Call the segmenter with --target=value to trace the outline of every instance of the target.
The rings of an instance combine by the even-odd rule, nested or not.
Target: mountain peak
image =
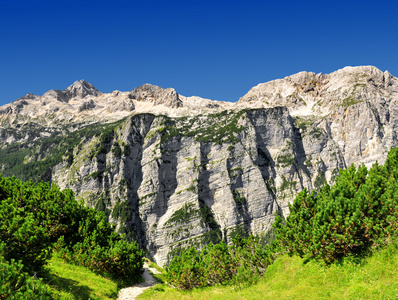
[[[343,108],[366,101],[379,102],[387,95],[392,95],[398,93],[398,79],[393,76],[388,72],[383,72],[375,66],[348,66],[328,74],[316,74],[312,72],[302,72],[280,79],[258,84],[239,100],[239,104],[245,107],[269,107],[284,106],[288,108],[290,113],[295,116],[315,115],[324,116]]]
[[[83,79],[79,81],[76,81],[65,90],[67,92],[73,97],[78,97],[83,98],[88,95],[99,96],[97,95],[103,94],[98,90],[94,87],[94,86]]]

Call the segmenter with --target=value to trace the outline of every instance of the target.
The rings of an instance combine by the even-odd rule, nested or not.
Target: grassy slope
[[[66,263],[55,254],[49,263],[47,267],[48,272],[45,275],[43,280],[50,288],[55,299],[116,299],[117,297],[118,286],[116,282],[96,274],[86,268]]]
[[[159,284],[145,292],[139,299],[229,299],[326,299],[396,299],[398,292],[398,241],[363,261],[361,265],[347,262],[342,265],[333,265],[328,267],[320,263],[312,261],[306,264],[302,258],[283,256],[277,259],[274,264],[269,267],[265,275],[258,284],[245,288],[223,286],[200,289],[195,289],[189,292],[184,292],[173,289],[164,284]],[[43,281],[50,286],[55,299],[116,299],[119,287],[116,282],[98,275],[83,267],[66,263],[55,255],[50,262],[47,268],[48,272]]]
[[[347,262],[342,265],[325,266],[320,263],[312,261],[306,264],[298,257],[283,256],[277,259],[274,264],[269,267],[265,275],[258,284],[242,289],[226,286],[198,289],[188,292],[177,291],[164,285],[157,285],[144,293],[139,299],[226,299],[230,300],[235,299],[351,299],[396,299],[398,292],[398,243],[393,243],[386,248],[377,252],[372,256],[363,261],[361,265]]]

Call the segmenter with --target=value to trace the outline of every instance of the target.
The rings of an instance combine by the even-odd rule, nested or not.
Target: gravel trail
[[[117,300],[133,300],[137,298],[137,296],[141,294],[144,290],[149,288],[157,283],[155,279],[151,274],[150,271],[155,274],[159,273],[156,269],[152,268],[149,268],[149,267],[146,261],[143,266],[144,268],[144,272],[142,275],[145,281],[142,283],[135,285],[134,286],[122,289],[119,291]]]

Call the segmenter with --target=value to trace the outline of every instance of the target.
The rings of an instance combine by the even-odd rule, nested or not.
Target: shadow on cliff
[[[210,189],[210,184],[209,180],[210,176],[209,172],[207,170],[207,166],[209,162],[209,158],[208,157],[211,151],[211,146],[207,143],[200,143],[200,165],[198,181],[198,199],[201,216],[204,223],[208,226],[209,230],[205,235],[204,243],[208,243],[212,242],[214,244],[219,243],[222,239],[222,234],[220,225],[216,221],[215,217],[211,209],[214,203],[214,197]]]

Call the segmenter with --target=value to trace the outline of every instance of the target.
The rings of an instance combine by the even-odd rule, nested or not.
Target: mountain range
[[[25,180],[47,181],[72,190],[87,205],[103,211],[106,216],[127,239],[136,239],[151,258],[162,266],[183,248],[191,246],[201,247],[209,242],[230,241],[236,235],[258,234],[266,240],[272,237],[272,224],[276,215],[288,216],[288,205],[303,188],[317,191],[325,183],[333,183],[341,168],[362,164],[369,166],[376,162],[383,163],[390,148],[397,146],[398,106],[398,79],[387,71],[383,72],[372,66],[344,67],[330,74],[303,72],[255,86],[235,103],[179,95],[174,89],[145,84],[128,92],[103,93],[84,80],[77,81],[64,90],[50,90],[41,96],[30,94],[0,108],[0,172],[6,176],[15,176]]]

